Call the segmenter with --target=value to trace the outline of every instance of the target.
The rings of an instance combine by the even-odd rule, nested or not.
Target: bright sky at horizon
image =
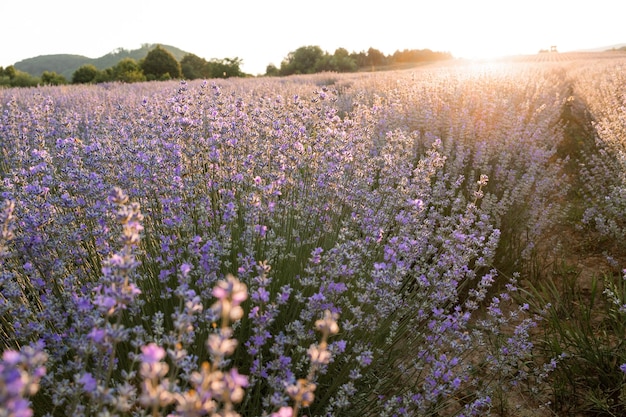
[[[532,54],[556,44],[559,51],[583,50],[626,43],[626,31],[623,21],[624,6],[617,0],[597,0],[593,2],[573,0],[528,0],[515,2],[502,0],[386,0],[382,2],[343,0],[318,0],[304,3],[292,0],[241,0],[237,1],[189,0],[168,1],[156,0],[110,0],[87,4],[82,0],[32,0],[28,2],[6,1],[0,8],[0,20],[4,37],[0,51],[0,66],[6,67],[24,59],[47,54],[74,54],[97,58],[118,48],[135,49],[146,43],[171,45],[207,59],[237,57],[243,59],[242,70],[255,75],[264,73],[268,64],[279,66],[288,53],[302,46],[315,45],[330,53],[341,46],[351,52],[367,51],[371,46],[386,54],[405,49],[427,49],[449,52],[460,58],[483,58],[522,54]]]

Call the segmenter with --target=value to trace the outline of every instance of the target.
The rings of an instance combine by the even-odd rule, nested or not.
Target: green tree
[[[237,58],[211,59],[208,63],[208,70],[210,78],[220,78],[239,77],[244,75],[240,69],[240,65],[242,60],[236,57]]]
[[[0,87],[31,87],[36,86],[41,82],[40,78],[31,76],[31,75],[25,72],[17,70],[12,65],[5,68],[0,67]]]
[[[67,80],[64,76],[53,71],[52,72],[48,71],[44,71],[41,76],[41,80],[42,84],[47,85],[64,85],[68,83]]]
[[[357,65],[358,68],[366,67],[368,66],[367,59],[367,53],[363,51],[359,52],[353,52],[349,55],[354,61]]]
[[[412,63],[429,62],[441,60],[451,59],[452,57],[450,53],[442,52],[434,52],[429,49],[415,50],[411,50],[405,49],[402,51],[396,51],[391,58],[392,62],[397,63]]]
[[[5,67],[3,76],[4,75],[10,78],[11,79],[15,77],[17,72],[17,71],[12,64],[11,66]]]
[[[280,74],[279,69],[273,64],[268,64],[266,68],[265,76],[279,76]]]
[[[245,74],[241,70],[241,66],[243,62],[243,59],[236,57],[234,58],[224,58],[223,60],[226,65],[225,78],[233,77],[243,77]]]
[[[314,73],[319,69],[317,69],[322,62],[325,52],[318,46],[303,46],[294,51],[289,53],[285,60],[281,64],[280,73],[281,75],[302,74],[309,74]]]
[[[332,61],[333,56],[328,54],[329,53],[324,53],[316,62],[312,72],[316,73],[320,72],[329,71],[336,71],[334,67],[334,63]]]
[[[114,81],[114,73],[113,68],[115,67],[110,67],[101,71],[100,70],[92,82],[97,83],[102,83],[107,82]]]
[[[387,63],[387,59],[385,55],[380,51],[374,48],[370,47],[367,52],[367,65],[370,66],[381,66],[386,64]]]
[[[348,51],[344,48],[337,48],[330,60],[330,65],[333,71],[342,72],[352,72],[356,71],[358,67],[356,62],[350,55]]]
[[[5,75],[4,71],[1,66],[0,69],[0,87],[6,87],[10,86],[10,78],[6,75]]]
[[[245,75],[240,68],[242,61],[240,58],[236,58],[212,59],[209,61],[192,54],[186,54],[181,61],[181,65],[183,76],[188,79],[207,78],[219,78],[240,77]]]
[[[86,83],[90,83],[95,82],[96,78],[99,74],[99,70],[92,64],[85,64],[80,67],[73,73],[72,78],[72,84]]]
[[[160,80],[181,78],[182,74],[181,65],[171,53],[159,45],[157,45],[154,49],[150,51],[140,64],[142,70],[148,80]]]
[[[189,53],[182,58],[180,62],[182,74],[183,77],[189,80],[204,78],[210,78],[210,72],[208,67],[208,63],[205,59],[193,54]]]
[[[112,68],[111,75],[112,76],[111,81],[120,81],[129,83],[136,82],[145,81],[146,78],[139,64],[134,59],[130,58],[124,58],[116,65]]]
[[[13,87],[34,87],[38,85],[40,81],[39,77],[34,77],[27,73],[22,71],[16,71],[14,76],[10,80],[10,85]]]

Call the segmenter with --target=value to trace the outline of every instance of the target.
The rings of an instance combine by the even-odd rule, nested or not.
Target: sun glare
[[[479,36],[481,37],[469,38],[462,40],[452,48],[452,53],[455,57],[479,61],[492,60],[519,55],[532,54],[538,52],[542,45],[537,46],[538,40],[533,38],[509,40],[505,38],[499,40],[496,36],[492,37]],[[547,49],[551,45],[547,43]]]
[[[494,48],[493,45],[471,45],[471,47],[465,48],[461,48],[457,51],[452,53],[455,56],[461,58],[470,60],[483,61],[488,61],[515,54],[515,51],[506,51],[499,48]]]

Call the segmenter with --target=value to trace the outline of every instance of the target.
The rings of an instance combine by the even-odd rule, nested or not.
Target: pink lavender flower
[[[219,300],[212,305],[213,312],[214,311],[222,316],[222,320],[236,321],[242,318],[244,313],[240,304],[248,298],[247,287],[231,274],[229,274],[226,280],[219,281],[213,290],[213,295]]]
[[[326,349],[322,348],[316,344],[312,344],[307,351],[312,364],[317,365],[329,364],[331,357],[331,352]]]
[[[157,363],[162,360],[165,356],[165,350],[159,346],[154,343],[147,344],[149,345],[142,346],[141,351],[142,351],[141,358],[142,362],[151,365]]]
[[[271,417],[293,417],[293,410],[291,407],[287,407],[283,406],[278,411],[271,414]]]
[[[234,403],[239,403],[243,400],[244,394],[243,388],[247,387],[249,383],[247,376],[238,373],[237,369],[231,368],[228,372],[224,374],[224,380],[226,388],[228,391],[228,398]]]
[[[220,300],[225,300],[223,299],[230,298],[234,306],[238,305],[247,299],[247,289],[246,285],[238,281],[233,275],[229,274],[226,278],[226,280],[219,281],[213,290],[213,295]]]
[[[236,339],[231,338],[232,334],[232,330],[228,329],[223,329],[218,333],[210,334],[207,341],[207,346],[212,356],[219,358],[232,355],[234,352],[238,343]]]
[[[337,334],[339,330],[339,327],[336,321],[338,317],[338,313],[332,313],[327,309],[324,314],[324,318],[316,321],[315,326],[316,330],[320,331],[326,335]]]
[[[166,406],[174,401],[174,397],[168,388],[168,383],[162,379],[168,374],[169,367],[167,363],[162,362],[166,354],[165,350],[153,343],[141,347],[142,354],[140,355],[142,362],[140,365],[139,374],[143,379],[141,385],[142,391],[138,401],[144,406],[153,409]]]

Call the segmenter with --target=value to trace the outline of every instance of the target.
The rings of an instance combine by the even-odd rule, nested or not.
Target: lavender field
[[[208,81],[83,85],[0,90],[0,226],[0,416],[434,416],[533,415],[620,415],[625,412],[626,330],[626,286],[622,277],[626,228],[626,56],[603,58],[561,54],[559,60],[434,65],[401,71]],[[596,258],[590,295],[577,287],[577,259]],[[589,305],[578,317],[572,311]]]

